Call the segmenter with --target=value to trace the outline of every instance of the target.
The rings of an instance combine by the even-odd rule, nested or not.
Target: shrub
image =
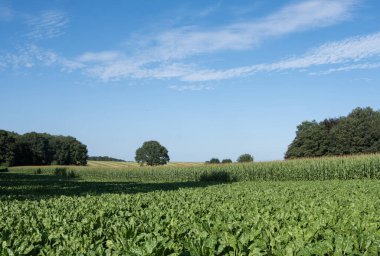
[[[232,163],[232,160],[230,159],[223,159],[221,163],[223,164],[228,163]]]
[[[254,159],[252,155],[245,153],[247,154],[244,154],[240,155],[238,159],[237,158],[237,162],[241,163],[252,162],[254,161]]]
[[[39,175],[37,174],[42,174],[42,172],[41,168],[37,168],[39,169],[34,170],[34,174]]]
[[[74,171],[70,170],[69,171],[65,168],[55,168],[54,173],[54,175],[59,176],[66,178],[77,178],[78,176]]]
[[[220,162],[221,161],[217,158],[211,158],[209,162],[211,164],[219,164]]]

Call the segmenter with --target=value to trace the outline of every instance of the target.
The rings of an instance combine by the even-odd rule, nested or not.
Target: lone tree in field
[[[223,159],[221,163],[223,164],[228,163],[232,163],[232,160],[230,159]]]
[[[158,165],[163,165],[170,161],[170,159],[168,155],[168,150],[158,142],[156,141],[147,141],[143,143],[142,147],[138,148],[136,152],[135,160],[142,165],[146,163],[146,164],[151,166]]]
[[[249,154],[242,154],[242,156],[241,154],[237,160],[237,162],[242,163],[253,162],[254,160],[253,156]]]

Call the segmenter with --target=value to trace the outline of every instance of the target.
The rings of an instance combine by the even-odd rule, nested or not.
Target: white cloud
[[[0,56],[0,58],[6,66],[14,68],[30,68],[36,66],[37,64],[41,64],[45,66],[50,66],[58,61],[58,56],[54,52],[47,50],[43,50],[35,45],[31,44],[19,49],[14,53],[9,53],[3,56]]]
[[[258,21],[254,21],[234,23],[221,27],[210,29],[201,29],[194,27],[185,27],[161,32],[155,36],[143,37],[135,37],[126,44],[140,49],[129,55],[121,55],[105,53],[88,53],[81,56],[77,59],[83,62],[90,61],[104,61],[89,69],[89,73],[103,80],[115,80],[128,77],[152,77],[156,78],[185,77],[192,79],[190,74],[193,69],[195,73],[194,65],[186,65],[186,71],[176,63],[173,69],[173,63],[189,57],[221,51],[230,50],[245,50],[250,49],[268,37],[276,37],[296,32],[334,24],[347,18],[355,2],[354,0],[310,0],[288,6]],[[205,71],[199,71],[205,76],[215,77],[215,72]]]
[[[29,44],[25,46],[20,48],[16,52],[12,53],[8,53],[4,55],[0,56],[0,67],[4,69],[8,67],[9,68],[30,68],[40,66],[56,66],[60,67],[63,71],[71,71],[80,69],[86,66],[82,63],[66,59],[53,51],[48,49],[44,49],[33,44]]]
[[[330,25],[334,24],[347,18],[355,2],[352,0],[313,0],[287,6],[275,13],[257,21],[242,22],[229,24],[225,26],[211,29],[206,29],[202,30],[195,27],[186,27],[162,32],[154,37],[145,39],[150,41],[151,48],[145,49],[140,56],[149,61],[165,61],[173,59],[180,59],[199,54],[215,52],[225,50],[244,50],[252,48],[263,40],[269,37],[275,37],[287,34]]]
[[[87,52],[83,54],[77,58],[77,61],[82,62],[107,62],[115,60],[121,57],[121,53],[117,51],[103,51],[101,52]]]
[[[380,33],[365,36],[349,38],[345,40],[327,43],[302,55],[271,63],[264,63],[222,70],[203,69],[194,64],[183,64],[184,60],[194,56],[207,55],[211,53],[228,50],[233,51],[250,50],[265,39],[331,25],[348,18],[357,0],[309,0],[286,6],[278,11],[261,19],[251,21],[234,23],[211,29],[200,29],[196,27],[185,27],[164,31],[153,36],[135,37],[127,43],[136,47],[123,52],[118,50],[94,52],[86,52],[75,58],[69,59],[61,56],[50,50],[46,50],[33,45],[27,46],[13,54],[0,55],[0,68],[11,67],[32,67],[38,65],[50,66],[55,65],[66,71],[81,70],[91,76],[105,81],[129,78],[168,79],[174,78],[186,82],[197,82],[221,80],[250,75],[260,72],[272,72],[290,70],[300,70],[327,65],[336,65],[319,74],[328,74],[333,72],[357,69],[375,68],[376,65],[368,62],[370,58],[376,58],[380,56]],[[65,14],[59,11],[49,11],[28,21],[31,31],[28,35],[33,38],[51,38],[61,35],[69,20]],[[177,90],[203,90],[209,88],[204,85],[187,85],[181,86],[171,86]],[[357,63],[365,59],[367,63]]]
[[[314,75],[326,75],[337,72],[345,72],[355,70],[361,70],[366,69],[364,70],[371,69],[379,69],[380,67],[380,63],[364,63],[362,64],[357,64],[351,65],[335,68],[331,68],[327,70],[316,72],[312,72],[309,74]]]
[[[49,11],[44,11],[41,15],[31,18],[27,20],[27,24],[30,28],[30,32],[28,34],[29,37],[34,39],[51,38],[61,36],[64,32],[64,28],[68,25],[69,19],[64,13],[60,11],[51,10]]]
[[[173,90],[182,91],[196,91],[209,90],[213,90],[214,88],[213,86],[201,84],[194,84],[190,85],[177,85],[169,86],[168,88]]]
[[[61,70],[64,71],[71,72],[77,70],[82,69],[86,67],[86,65],[80,62],[69,60],[65,58],[61,57],[59,60],[59,63],[61,67]]]
[[[314,49],[299,57],[295,57],[272,63],[266,64],[260,64],[235,68],[224,70],[200,70],[182,77],[180,78],[185,81],[201,81],[220,80],[249,75],[259,72],[267,72],[298,69],[299,70],[316,66],[327,65],[332,65],[350,63],[356,62],[374,57],[380,57],[380,33],[373,34],[359,37],[353,37],[340,41],[328,43]],[[363,69],[366,67],[371,68],[367,65],[358,66],[357,64],[356,69]],[[356,66],[351,66],[352,71]]]
[[[187,74],[191,70],[191,66],[180,64],[174,63],[158,65],[149,68],[141,66],[137,63],[132,61],[126,60],[122,60],[106,65],[99,65],[87,69],[87,73],[98,78],[104,81],[114,80],[118,80],[129,77],[134,78],[151,78],[160,79],[175,78],[183,76]]]

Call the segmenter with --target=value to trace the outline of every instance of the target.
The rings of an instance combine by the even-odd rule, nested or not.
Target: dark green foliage
[[[285,158],[305,157],[310,156],[322,156],[328,154],[329,146],[329,130],[325,129],[323,123],[318,123],[315,121],[310,122],[306,121],[297,127],[297,134],[295,139],[292,144],[289,148]]]
[[[314,157],[338,155],[369,153],[373,153],[380,152],[380,111],[375,111],[370,108],[356,108],[346,117],[342,117],[334,119],[327,119],[318,123],[315,121],[310,122],[306,121],[297,127],[296,137],[289,146],[285,156],[286,159],[305,157]]]
[[[224,163],[222,164],[227,163],[232,163],[232,160],[230,159],[223,159],[221,163]]]
[[[254,160],[253,156],[249,154],[242,154],[242,156],[241,154],[237,160],[237,162],[242,163],[244,163],[253,162]]]
[[[45,133],[41,133],[31,132],[18,137],[18,142],[22,144],[27,145],[31,153],[31,163],[34,165],[43,165],[50,164],[53,160],[53,158],[54,152],[49,143],[49,140],[50,142],[52,136]]]
[[[142,165],[145,164],[152,166],[157,165],[163,165],[170,161],[170,159],[168,155],[168,150],[158,142],[156,141],[147,141],[143,143],[142,147],[138,148],[136,152],[135,160]]]
[[[34,170],[34,174],[39,175],[37,174],[42,174],[42,172],[41,168],[37,168],[39,169]]]
[[[122,162],[126,162],[125,160],[114,158],[107,156],[90,156],[89,155],[88,160],[95,161],[107,161]]]
[[[229,173],[226,171],[213,171],[211,172],[205,172],[200,175],[199,180],[199,181],[204,182],[231,182],[235,180],[231,178],[230,173]]]
[[[66,168],[55,168],[54,173],[54,175],[59,176],[65,178],[77,178],[78,176],[75,172],[71,170],[67,170]]]
[[[207,163],[214,164],[219,164],[220,162],[221,161],[217,158],[211,158],[209,162]]]
[[[20,165],[47,165],[51,164],[64,165],[85,165],[87,162],[87,147],[73,137],[67,136],[55,136],[45,133],[39,133],[33,132],[22,135],[19,135],[15,133],[0,130],[0,164],[9,166]]]
[[[8,168],[6,167],[0,167],[0,173],[3,172],[8,172]]]
[[[15,136],[11,133],[4,130],[0,130],[0,165],[10,166],[14,164],[15,159],[15,155],[16,141]]]
[[[11,171],[0,178],[0,255],[203,255],[306,255],[380,255],[379,240],[380,184],[379,180],[317,181],[245,182],[222,184],[202,182],[154,183],[131,183],[121,179],[117,182],[99,181],[95,182],[46,176],[22,175]]]

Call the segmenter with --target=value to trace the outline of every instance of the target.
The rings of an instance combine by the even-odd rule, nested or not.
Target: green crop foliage
[[[270,182],[243,182],[210,186],[202,188],[183,188],[178,190],[131,194],[111,194],[80,196],[67,196],[55,197],[38,200],[10,200],[5,197],[0,201],[0,250],[2,255],[189,255],[333,255],[378,255],[380,251],[380,181],[356,181]]]
[[[180,167],[172,166],[150,167],[134,167],[122,168],[96,167],[66,166],[67,171],[72,171],[78,176],[86,180],[113,181],[125,180],[139,182],[170,182],[199,181],[203,176],[214,175],[216,171],[225,173],[229,176],[229,180],[238,181],[270,181],[303,180],[328,180],[337,179],[341,180],[360,179],[380,179],[380,154],[374,154],[372,155],[364,155],[344,157],[333,157],[302,159],[282,161],[249,163],[244,164],[202,165]],[[47,173],[54,173],[56,167],[42,166],[37,167],[14,167],[10,168],[13,172],[26,173],[31,173],[38,168]]]
[[[338,158],[307,159],[278,162],[221,165],[215,166],[206,165],[194,167],[150,167],[119,169],[106,169],[87,167],[66,167],[65,171],[49,167],[27,167],[9,168],[8,172],[0,173],[0,255],[380,255],[380,183],[379,179],[380,155],[369,155]],[[63,174],[75,172],[75,176],[69,179]]]

